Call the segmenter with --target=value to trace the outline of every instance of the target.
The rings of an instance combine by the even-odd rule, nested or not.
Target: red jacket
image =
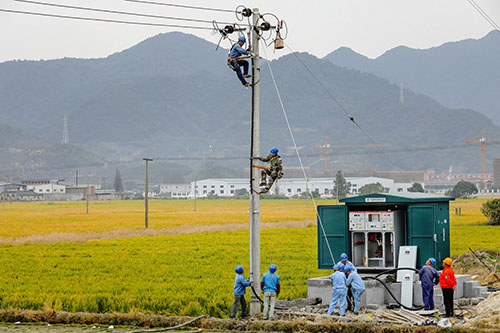
[[[445,288],[452,288],[456,286],[457,284],[454,273],[453,269],[450,267],[445,267],[442,272],[440,276],[439,283],[440,287],[444,289]]]

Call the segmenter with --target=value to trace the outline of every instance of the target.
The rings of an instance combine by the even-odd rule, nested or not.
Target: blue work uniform
[[[245,278],[243,274],[236,274],[235,279],[234,287],[233,289],[233,293],[235,296],[238,295],[244,295],[246,291],[246,287],[250,286],[251,285],[251,281],[245,279]]]
[[[279,275],[275,273],[268,272],[263,275],[262,281],[264,284],[263,288],[263,292],[267,292],[269,291],[277,293],[277,287],[280,283],[280,279]]]
[[[437,285],[439,282],[439,274],[431,265],[427,265],[422,267],[419,271],[420,281],[421,281],[422,295],[425,310],[430,310],[434,309],[433,293],[434,285]]]
[[[352,291],[354,299],[355,306],[354,307],[354,312],[357,313],[359,312],[360,302],[361,296],[365,289],[365,285],[363,281],[359,275],[355,271],[351,271],[347,279],[346,285],[348,286],[352,286]]]
[[[249,54],[249,51],[244,49],[237,43],[232,46],[229,55],[229,61],[233,70],[235,71],[239,79],[244,86],[247,82],[243,76],[248,74],[249,65],[248,61],[241,59],[232,59],[237,58],[243,55]],[[243,66],[243,73],[241,72],[240,67]]]
[[[329,315],[333,314],[333,313],[338,301],[340,301],[340,315],[343,316],[345,315],[346,303],[346,296],[347,292],[346,283],[346,278],[344,273],[340,271],[336,271],[330,276],[333,286],[333,290],[332,297],[330,305],[328,312]]]
[[[348,260],[347,260],[345,264],[344,264],[341,259],[337,264],[338,265],[342,264],[345,265],[345,269],[346,268],[350,267],[353,272],[356,272],[357,271],[354,265]]]
[[[243,317],[247,316],[246,308],[247,304],[244,296],[246,291],[246,287],[251,286],[251,281],[245,279],[244,274],[236,274],[234,286],[233,290],[234,298],[234,302],[231,311],[230,317],[235,319],[237,308],[239,303],[241,303],[242,315]]]

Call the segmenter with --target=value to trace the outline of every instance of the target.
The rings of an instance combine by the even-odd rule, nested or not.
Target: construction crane
[[[486,189],[486,155],[485,157],[486,151],[486,143],[489,142],[500,142],[500,139],[486,139],[485,134],[485,130],[482,130],[481,139],[466,140],[466,144],[476,143],[480,143],[481,158],[482,164],[482,183],[483,189]]]
[[[391,145],[389,144],[375,144],[353,145],[332,145],[328,144],[327,137],[326,135],[325,137],[325,144],[323,145],[318,145],[312,146],[312,149],[323,149],[324,161],[324,165],[325,173],[328,169],[328,165],[329,149],[353,148],[371,148],[386,147]]]

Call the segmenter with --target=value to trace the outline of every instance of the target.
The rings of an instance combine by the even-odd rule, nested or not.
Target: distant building
[[[500,187],[500,156],[496,157],[495,156],[493,163],[493,185],[496,187]]]
[[[333,197],[335,194],[333,190],[335,183],[335,178],[311,178],[307,181],[303,178],[284,178],[277,181],[269,193],[284,195],[290,197],[303,194],[304,193],[316,191],[323,197]],[[245,189],[249,192],[249,180],[244,178],[238,179],[208,179],[197,181],[197,197],[206,197],[210,195],[214,195],[228,197],[234,196],[236,191],[240,189]],[[347,177],[346,181],[351,183],[351,193],[356,194],[362,186],[369,184],[376,183],[381,183],[386,193],[407,193],[412,184],[408,183],[395,183],[394,180],[376,177]],[[191,184],[191,196],[194,196],[194,181]]]
[[[163,196],[175,198],[186,198],[190,196],[191,190],[191,184],[185,183],[178,183],[174,184],[160,184],[160,195]]]

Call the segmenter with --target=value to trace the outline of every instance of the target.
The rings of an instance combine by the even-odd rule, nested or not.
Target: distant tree
[[[421,192],[421,193],[425,192],[424,188],[423,187],[420,183],[413,183],[411,187],[407,190],[410,192]]]
[[[248,190],[246,188],[242,188],[242,189],[235,190],[235,197],[246,198],[249,196]]]
[[[319,190],[320,189],[317,189],[313,191],[310,191],[310,195],[309,192],[302,192],[300,196],[302,197],[300,198],[311,198],[311,194],[313,198],[320,198],[321,196]]]
[[[459,181],[454,187],[450,193],[449,194],[454,197],[457,198],[466,198],[473,194],[477,193],[478,189],[476,185],[470,182],[464,181]]]
[[[341,171],[339,169],[336,174],[334,187],[333,192],[334,195],[337,195],[337,184],[338,186],[338,197],[340,198],[344,198],[350,191],[351,183],[346,181]]]
[[[383,193],[384,191],[384,187],[381,185],[383,184],[376,182],[378,183],[375,183],[367,184],[361,187],[359,191],[361,195],[363,195],[375,193]]]
[[[120,193],[124,192],[124,187],[122,178],[119,170],[117,168],[116,170],[114,180],[114,186],[115,192]]]
[[[494,199],[486,202],[482,204],[481,211],[488,219],[488,224],[493,225],[500,225],[500,199]]]

